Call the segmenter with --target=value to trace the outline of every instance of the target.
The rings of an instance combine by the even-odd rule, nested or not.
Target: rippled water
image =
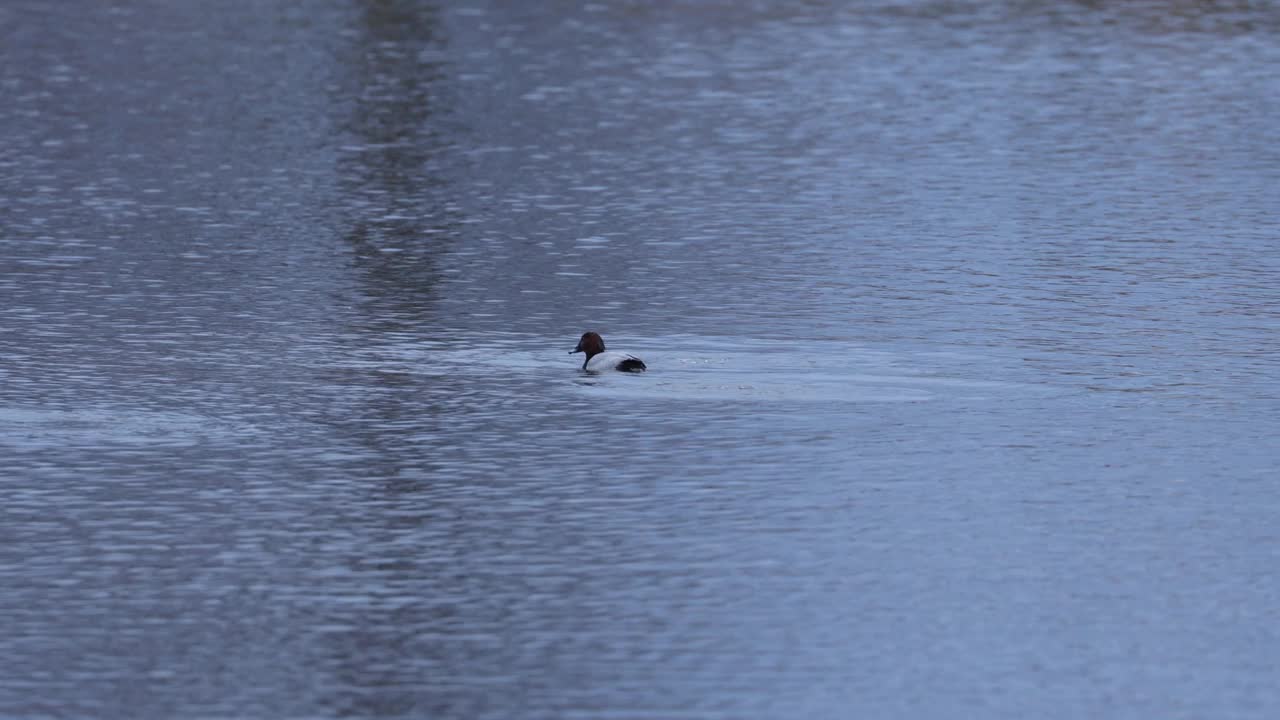
[[[1280,706],[1276,521],[1280,200],[1280,12],[1252,2],[601,3],[574,8],[503,2],[103,3],[0,4],[0,520],[0,716],[114,717],[802,718],[889,717],[1271,717]],[[567,353],[585,328],[648,362],[644,376],[586,377]]]

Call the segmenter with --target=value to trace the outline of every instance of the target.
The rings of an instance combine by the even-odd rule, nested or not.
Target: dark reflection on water
[[[1253,3],[623,3],[560,7],[372,1],[352,3],[8,3],[0,12],[0,487],[0,715],[116,717],[938,717],[1269,717],[1276,706],[1273,445],[1280,423],[1276,374],[1278,111],[1276,13]],[[643,376],[585,377],[566,353],[587,327],[650,364]]]
[[[442,100],[436,88],[442,74],[440,29],[434,8],[418,3],[368,3],[362,7],[360,22],[348,53],[354,76],[334,103],[353,103],[349,125],[352,142],[344,147],[338,174],[344,179],[342,209],[352,226],[348,235],[358,276],[364,279],[360,291],[361,323],[376,332],[413,331],[430,318],[430,300],[439,281],[436,256],[448,250],[458,222],[448,195],[447,181],[434,165],[446,141],[438,127],[446,118],[431,122]]]

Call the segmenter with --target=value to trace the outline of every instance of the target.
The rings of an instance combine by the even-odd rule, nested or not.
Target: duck
[[[644,372],[647,368],[646,364],[638,358],[630,354],[618,352],[606,352],[605,344],[602,337],[597,332],[589,331],[582,335],[575,349],[568,354],[585,353],[586,356],[582,366],[583,371],[594,373],[605,372],[613,370],[623,372]]]

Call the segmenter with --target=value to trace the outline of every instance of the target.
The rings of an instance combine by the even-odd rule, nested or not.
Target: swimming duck
[[[612,370],[627,372],[641,372],[647,369],[644,362],[632,355],[619,352],[606,352],[604,341],[598,333],[589,331],[582,335],[576,348],[568,353],[573,354],[581,352],[587,354],[582,367],[586,372],[604,372]]]

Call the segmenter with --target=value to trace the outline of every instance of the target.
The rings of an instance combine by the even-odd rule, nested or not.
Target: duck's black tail
[[[616,368],[618,371],[629,372],[642,372],[647,369],[644,362],[636,358],[628,358],[619,362]]]

